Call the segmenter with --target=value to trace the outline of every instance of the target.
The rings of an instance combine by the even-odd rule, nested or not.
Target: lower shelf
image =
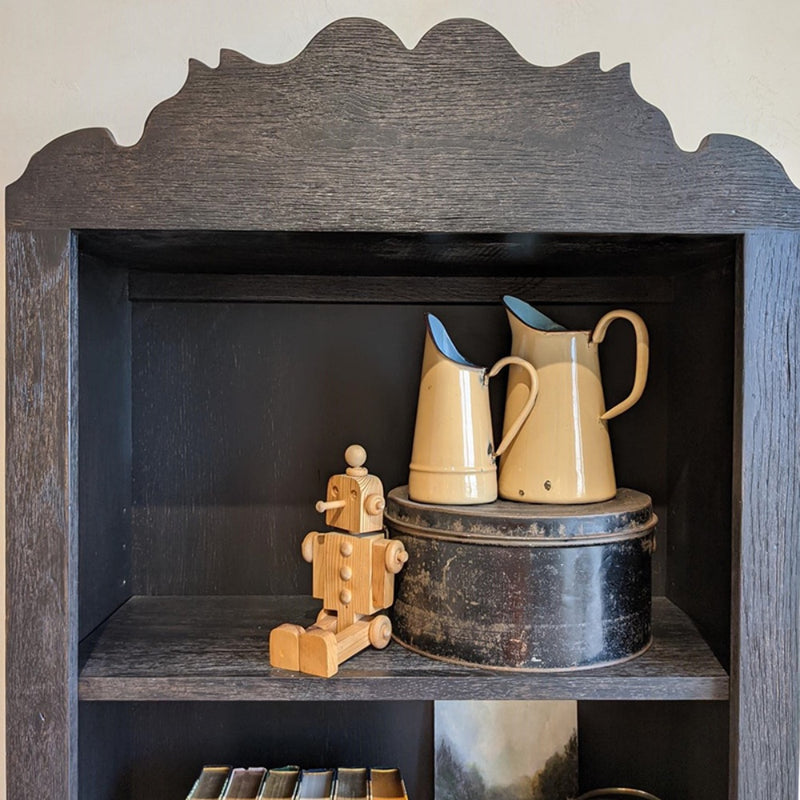
[[[310,626],[321,605],[311,597],[240,596],[134,596],[80,644],[79,700],[89,701],[121,701],[414,700],[483,699],[727,700],[730,679],[688,617],[666,598],[653,598],[653,645],[646,653],[628,662],[604,668],[539,674],[500,671],[451,665],[410,652],[394,641],[383,651],[367,649],[343,664],[335,678],[321,679],[270,667],[268,641],[270,629],[285,621]]]

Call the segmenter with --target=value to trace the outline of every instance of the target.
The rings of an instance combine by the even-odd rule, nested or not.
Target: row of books
[[[302,769],[296,766],[288,766],[270,769],[261,767],[237,768],[226,766],[204,766],[186,800],[344,800],[409,800],[399,769],[372,768]]]

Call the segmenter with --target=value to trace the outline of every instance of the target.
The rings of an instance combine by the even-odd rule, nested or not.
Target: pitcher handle
[[[629,310],[619,309],[608,312],[600,319],[591,335],[591,341],[599,344],[603,341],[610,323],[616,319],[624,319],[630,322],[634,328],[636,339],[636,360],[634,382],[633,388],[627,398],[601,415],[600,419],[608,420],[620,415],[632,407],[641,397],[645,387],[649,363],[649,336],[647,328],[642,318],[634,312]]]
[[[515,420],[509,428],[495,452],[495,456],[499,457],[507,448],[519,431],[533,408],[539,391],[539,382],[538,375],[534,367],[528,361],[516,356],[508,356],[498,360],[487,374],[487,378],[493,378],[503,367],[511,365],[518,365],[529,373],[531,381],[530,391],[527,401]]]

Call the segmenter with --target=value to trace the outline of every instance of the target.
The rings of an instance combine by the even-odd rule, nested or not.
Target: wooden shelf
[[[499,671],[446,664],[412,653],[394,641],[385,651],[366,650],[342,666],[338,675],[330,679],[313,678],[269,667],[268,632],[280,622],[312,623],[320,603],[308,597],[239,596],[183,596],[157,597],[135,596],[125,603],[111,618],[83,641],[80,650],[79,699],[92,701],[269,700],[349,700],[536,699],[727,700],[730,679],[686,615],[665,598],[654,598],[653,612],[654,645],[643,655],[621,665],[595,669],[539,674]]]

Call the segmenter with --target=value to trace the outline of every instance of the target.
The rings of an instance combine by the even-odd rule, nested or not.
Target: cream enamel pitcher
[[[506,295],[504,301],[512,333],[511,354],[532,363],[539,376],[539,393],[535,409],[501,459],[499,466],[499,494],[502,498],[524,502],[565,504],[600,502],[614,497],[617,491],[607,420],[622,414],[640,399],[646,383],[649,359],[649,341],[647,328],[639,315],[629,310],[614,310],[604,315],[592,331],[568,331],[523,301]],[[633,325],[636,337],[636,363],[633,389],[627,398],[607,411],[605,405],[597,349],[614,319],[625,319]],[[504,420],[515,421],[527,398],[529,381],[525,372],[513,366],[510,370]]]
[[[503,453],[520,429],[534,405],[538,389],[538,378],[535,369],[521,358],[513,356],[502,358],[489,370],[470,363],[457,351],[441,322],[434,315],[428,314],[419,394],[408,486],[409,499],[420,502],[462,505],[493,502],[497,497],[496,456]],[[500,446],[494,450],[488,386],[488,381],[504,367],[513,364],[525,377],[525,384],[516,395],[521,401],[514,419],[508,416],[509,423]]]

